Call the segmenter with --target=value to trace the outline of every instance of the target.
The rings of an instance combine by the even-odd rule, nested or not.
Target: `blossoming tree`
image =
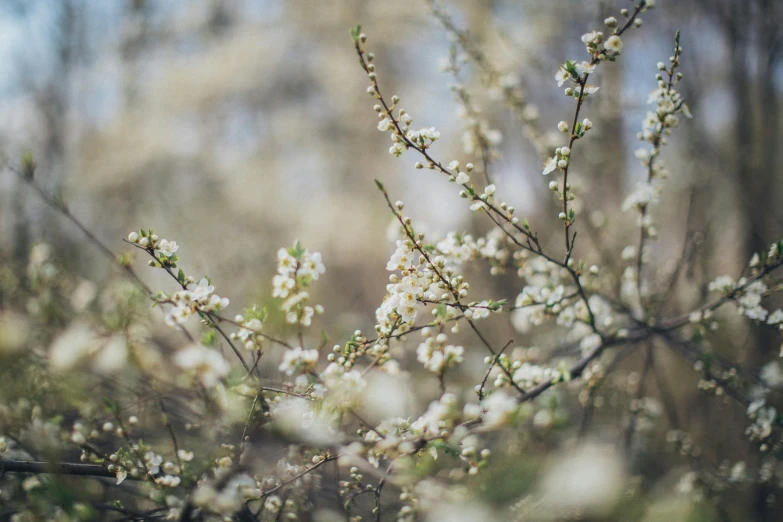
[[[639,0],[581,38],[587,55],[551,66],[553,80],[565,93],[560,146],[549,151],[519,84],[503,83],[502,98],[521,118],[525,134],[542,154],[544,176],[557,205],[558,241],[545,241],[490,174],[502,142],[461,84],[453,87],[467,123],[463,131],[465,158],[440,158],[437,145],[441,132],[430,126],[415,127],[399,96],[387,96],[365,33],[358,26],[349,33],[378,118],[377,129],[391,138],[390,154],[455,186],[452,197],[488,225],[483,235],[452,232],[433,238],[378,179],[379,199],[394,219],[385,293],[375,311],[373,332],[322,323],[325,306],[313,302],[312,288],[329,275],[321,255],[298,242],[276,252],[277,267],[268,304],[239,307],[217,294],[220,282],[190,271],[178,244],[145,227],[128,234],[122,255],[98,240],[66,206],[37,183],[32,155],[11,167],[45,202],[82,230],[91,246],[122,269],[126,277],[102,294],[96,307],[89,286],[77,284],[46,246],[36,246],[23,273],[3,274],[0,355],[23,386],[6,390],[0,405],[0,500],[12,520],[453,520],[634,519],[626,498],[642,499],[650,483],[627,481],[626,452],[664,415],[669,418],[668,443],[683,455],[679,484],[666,486],[712,499],[732,487],[764,484],[773,500],[780,472],[781,418],[768,400],[783,383],[775,360],[757,375],[743,369],[740,361],[712,354],[703,341],[720,326],[719,310],[733,308],[752,324],[783,328],[783,311],[767,304],[782,285],[777,271],[783,264],[783,244],[773,237],[737,277],[715,274],[692,309],[675,317],[663,313],[680,271],[670,272],[668,285],[652,288],[649,252],[655,246],[659,199],[669,189],[664,147],[691,115],[679,89],[683,56],[679,33],[673,35],[673,54],[650,73],[649,109],[638,134],[639,183],[619,210],[636,225],[615,265],[605,265],[580,257],[581,204],[572,164],[579,164],[583,141],[599,130],[583,112],[602,90],[587,81],[626,57],[624,46],[654,1]],[[746,412],[746,435],[754,458],[712,463],[682,426],[657,362],[663,349],[679,356],[717,408],[730,400]],[[488,70],[492,67],[442,8],[432,3],[433,13],[458,42],[444,69],[458,76],[461,54]],[[626,412],[616,433],[598,438],[591,430],[592,417],[609,400]],[[568,451],[546,471],[524,468],[520,454],[547,449],[560,444]],[[471,270],[516,277],[500,296],[469,284]],[[166,288],[151,288],[133,262],[135,253],[168,279]],[[633,353],[641,354],[641,368],[621,386],[615,378],[618,365]],[[497,341],[496,324],[511,321],[525,339]],[[174,347],[151,335],[150,324],[165,324],[176,334]],[[513,497],[492,497],[487,488],[517,478]],[[472,360],[480,366],[479,379],[463,368]],[[46,323],[60,326],[56,336],[43,333]],[[649,393],[651,375],[657,380],[658,399]],[[523,484],[535,476],[540,488]]]

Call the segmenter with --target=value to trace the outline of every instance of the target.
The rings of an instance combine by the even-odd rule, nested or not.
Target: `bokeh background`
[[[389,138],[375,129],[377,119],[347,29],[361,22],[385,93],[398,94],[417,127],[434,126],[442,133],[433,154],[444,162],[478,160],[463,150],[464,121],[458,114],[452,76],[440,68],[454,41],[423,0],[292,0],[2,0],[0,10],[0,149],[12,162],[31,150],[39,166],[35,177],[116,252],[130,251],[121,239],[141,225],[181,244],[179,254],[189,273],[209,273],[220,295],[231,296],[234,312],[246,304],[269,302],[276,250],[298,239],[311,250],[322,252],[328,272],[314,290],[315,302],[324,303],[331,336],[341,338],[358,327],[370,332],[388,274],[383,268],[394,247],[387,236],[391,217],[372,179],[382,179],[393,199],[402,199],[419,228],[437,237],[452,229],[482,234],[487,224],[469,210],[453,186],[431,171],[414,169],[412,152],[397,160],[388,154]],[[658,211],[659,235],[650,256],[649,287],[664,284],[686,244],[683,275],[665,309],[673,316],[704,300],[704,284],[722,273],[736,275],[754,252],[765,249],[782,232],[780,99],[783,82],[783,3],[775,0],[665,0],[643,17],[643,28],[627,32],[622,58],[601,68],[594,79],[601,89],[583,111],[596,129],[576,146],[572,176],[580,207],[578,255],[609,270],[621,266],[620,251],[637,242],[636,217],[619,211],[623,200],[645,174],[632,155],[658,63],[671,56],[676,29],[682,34],[684,80],[679,86],[694,116],[679,127],[663,155],[671,173]],[[586,56],[579,37],[631,2],[595,0],[447,0],[441,4],[503,76],[518,83],[532,107],[523,115],[552,148],[563,143],[555,124],[572,117],[573,106],[553,79],[562,61]],[[490,125],[502,133],[501,156],[489,167],[501,195],[556,249],[562,242],[556,204],[541,173],[542,155],[521,130],[520,117],[468,61],[459,76]],[[42,205],[26,185],[7,171],[0,176],[0,245],[4,258],[24,264],[34,243],[51,243],[63,264],[96,283],[116,275],[74,228]],[[682,420],[697,439],[710,444],[710,462],[744,459],[744,412],[697,394],[689,371],[671,362],[667,372]],[[714,351],[733,357],[754,373],[780,348],[774,331],[748,328],[739,321],[711,343]],[[514,299],[519,290],[513,277],[474,273],[469,275],[485,297]],[[726,516],[763,512],[768,492],[745,492]],[[664,476],[669,467],[649,452],[644,470]],[[610,414],[595,429],[599,437],[618,429],[618,415]],[[171,289],[163,277],[143,272],[155,288]],[[499,325],[492,338],[508,338],[512,326]],[[631,372],[641,359],[632,357],[622,364]],[[715,423],[729,426],[716,434]]]

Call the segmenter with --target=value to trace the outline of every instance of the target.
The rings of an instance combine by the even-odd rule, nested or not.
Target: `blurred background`
[[[191,274],[210,274],[219,294],[231,297],[233,314],[246,305],[269,302],[276,250],[299,239],[309,250],[321,252],[328,271],[315,287],[314,301],[324,303],[331,336],[342,339],[359,326],[369,332],[389,274],[383,269],[394,248],[387,235],[391,216],[372,180],[378,177],[423,231],[438,237],[451,230],[483,234],[488,226],[440,175],[412,167],[419,159],[410,152],[397,159],[388,154],[389,138],[375,129],[377,121],[347,29],[361,22],[385,95],[397,94],[417,127],[435,126],[442,134],[432,153],[440,161],[480,162],[480,154],[465,149],[465,118],[460,117],[452,73],[442,71],[454,39],[424,1],[296,0],[2,0],[0,14],[0,150],[13,162],[31,150],[39,167],[35,177],[116,252],[129,251],[121,239],[140,225],[180,244],[181,265]],[[624,198],[646,174],[633,155],[659,60],[668,61],[677,29],[682,35],[684,80],[678,85],[695,118],[682,122],[662,154],[671,174],[655,214],[659,235],[650,255],[649,284],[653,292],[668,279],[685,245],[683,274],[664,315],[677,315],[703,301],[705,283],[722,274],[738,275],[751,255],[782,235],[780,99],[783,82],[783,3],[776,0],[663,0],[643,17],[643,28],[625,33],[623,57],[601,67],[593,79],[601,88],[581,113],[592,120],[595,130],[575,147],[571,178],[579,209],[577,255],[620,276],[620,251],[637,242],[636,216],[619,211]],[[565,141],[555,124],[572,118],[573,104],[556,85],[553,74],[564,60],[586,58],[581,34],[602,28],[604,18],[632,5],[630,1],[448,0],[440,4],[458,28],[463,29],[498,74],[490,78],[469,59],[458,77],[499,139],[490,171],[501,195],[559,252],[562,241],[557,205],[540,170],[547,153]],[[0,176],[0,245],[4,258],[24,265],[34,243],[47,242],[70,269],[95,282],[116,274],[69,224],[46,208],[24,184],[7,171]],[[710,462],[744,459],[746,449],[736,449],[745,424],[744,412],[695,393],[695,380],[681,363],[667,370],[683,422],[695,437],[711,444]],[[771,329],[749,329],[739,322],[710,345],[755,372],[779,350],[779,339]],[[469,273],[478,298],[514,298],[521,289],[514,277]],[[769,491],[747,493],[725,516],[753,513],[764,520]],[[507,107],[500,88],[511,84],[522,95],[524,110]],[[172,290],[163,277],[141,270],[154,288]],[[667,473],[649,452],[645,470],[651,475]],[[511,325],[499,325],[492,338],[509,338]],[[606,414],[605,429],[617,429],[618,415]],[[533,144],[522,127],[534,129],[540,147]],[[713,428],[721,421],[733,427],[718,435]],[[641,356],[624,362],[631,371]]]

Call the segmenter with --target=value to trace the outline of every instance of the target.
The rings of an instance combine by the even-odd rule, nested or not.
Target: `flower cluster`
[[[230,366],[220,353],[213,349],[202,345],[192,345],[177,352],[174,359],[175,364],[180,368],[193,374],[205,388],[212,388],[223,378],[227,376],[230,370]]]
[[[516,399],[508,395],[502,390],[497,390],[482,400],[481,404],[483,425],[488,429],[501,427],[510,423],[514,420],[519,410],[519,405]]]
[[[154,234],[152,229],[146,230],[142,228],[137,232],[131,232],[128,236],[128,241],[132,244],[136,245],[152,254],[155,260],[150,262],[151,266],[175,268],[178,260],[176,253],[179,247],[175,241],[169,241],[165,239],[161,239],[157,234]]]
[[[231,334],[231,339],[240,341],[247,350],[252,351],[257,351],[262,349],[264,337],[261,332],[265,320],[267,316],[267,308],[259,309],[255,306],[246,310],[244,314],[235,316],[234,322],[239,326],[238,331]]]
[[[668,68],[663,62],[659,62],[656,77],[658,85],[650,94],[648,102],[657,104],[655,110],[648,112],[643,121],[642,129],[637,136],[639,140],[650,143],[651,149],[638,148],[634,154],[646,171],[646,181],[639,183],[636,190],[627,197],[622,207],[624,211],[636,208],[642,212],[641,225],[647,236],[654,237],[655,233],[651,218],[646,212],[649,205],[657,204],[661,191],[660,182],[669,175],[660,159],[661,147],[667,143],[666,138],[679,123],[678,113],[691,117],[688,107],[674,87],[684,76],[675,70],[680,66],[681,49],[679,31],[675,37],[675,49]],[[667,74],[666,79],[662,73]]]
[[[772,244],[768,252],[764,253],[763,257],[757,253],[753,255],[749,263],[748,268],[757,275],[751,278],[743,277],[736,281],[728,275],[719,276],[709,283],[708,289],[713,292],[717,292],[737,302],[738,312],[755,321],[765,321],[771,325],[777,325],[783,332],[783,310],[777,309],[771,313],[762,305],[762,301],[771,288],[761,278],[763,270],[783,264],[779,251],[780,246],[777,242]]]
[[[751,403],[748,407],[747,414],[751,422],[746,431],[746,435],[752,440],[764,443],[772,434],[774,425],[776,424],[777,414],[776,408],[766,405],[764,398]]]
[[[605,38],[604,32],[598,31],[594,31],[582,35],[581,40],[585,44],[587,52],[596,60],[608,60],[612,61],[623,51],[623,43],[620,37],[615,34]],[[606,25],[612,24],[611,20],[606,20],[610,22]]]
[[[426,340],[420,344],[417,350],[417,358],[419,362],[423,364],[426,369],[440,376],[448,369],[458,365],[463,361],[464,348],[461,346],[456,346],[447,344],[448,339],[446,335],[442,333],[437,333],[428,328],[426,328],[421,331]]]
[[[306,350],[301,347],[296,347],[285,352],[281,363],[279,369],[287,375],[291,376],[295,373],[306,373],[312,371],[318,362],[319,356],[318,351],[314,349]]]
[[[428,127],[417,130],[410,129],[413,118],[403,109],[399,109],[398,117],[394,119],[393,110],[398,102],[398,98],[394,97],[392,106],[387,111],[380,105],[375,105],[375,110],[378,114],[380,120],[377,126],[378,130],[382,132],[390,132],[390,136],[393,143],[388,152],[396,157],[401,156],[411,145],[422,150],[430,147],[434,142],[440,138],[440,132],[433,127]]]
[[[347,371],[340,365],[336,363],[332,363],[321,373],[320,377],[324,384],[328,388],[327,399],[331,402],[344,408],[348,408],[361,402],[361,393],[366,388],[367,384],[360,371],[354,369]]]
[[[410,428],[413,433],[421,437],[436,437],[441,435],[445,431],[450,431],[460,420],[463,416],[459,409],[456,396],[450,393],[445,393],[439,399],[430,403],[425,413],[411,423]],[[471,418],[475,418],[476,414],[469,414]]]
[[[293,324],[298,324],[310,327],[313,315],[323,313],[322,305],[311,306],[307,304],[310,294],[306,289],[326,271],[319,252],[311,253],[297,241],[293,247],[287,249],[283,248],[278,251],[277,260],[277,274],[273,279],[273,296],[285,299],[280,306],[286,315],[286,322]]]
[[[401,271],[401,276],[394,274],[390,277],[391,282],[387,286],[387,293],[381,305],[376,311],[377,331],[385,336],[396,330],[403,331],[414,324],[420,306],[419,299],[435,300],[437,296],[429,290],[432,285],[438,282],[437,275],[426,267],[421,265],[413,244],[408,240],[398,240],[396,249],[385,268],[390,271]]]
[[[229,306],[229,299],[214,294],[214,287],[209,279],[205,277],[195,283],[192,277],[183,278],[186,284],[185,288],[170,295],[160,291],[157,297],[158,302],[174,305],[166,310],[166,321],[170,326],[183,325],[194,313],[201,313],[206,314],[219,312]]]

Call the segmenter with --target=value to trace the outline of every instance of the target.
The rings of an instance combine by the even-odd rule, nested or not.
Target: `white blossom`
[[[215,350],[202,345],[192,345],[177,352],[174,358],[174,362],[182,369],[193,373],[205,387],[210,388],[214,387],[220,380],[228,375],[230,369],[229,365],[220,353]]]

